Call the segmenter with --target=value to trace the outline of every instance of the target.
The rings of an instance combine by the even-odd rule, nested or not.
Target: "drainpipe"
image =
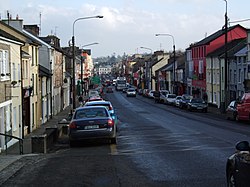
[[[51,116],[50,114],[50,119],[52,119],[53,115],[53,90],[52,92],[53,85],[52,87],[53,83],[52,85],[53,81],[52,66],[51,68],[52,64],[52,61],[50,61],[50,68],[51,72],[50,85],[50,90],[51,94],[49,95],[51,95],[51,99],[49,100],[51,100],[50,105],[50,110]]]
[[[214,102],[213,93],[214,84],[213,83],[213,77],[214,79],[213,74],[213,57],[211,57],[211,88],[212,96],[211,94],[212,104]]]
[[[24,102],[24,98],[23,87],[23,71],[22,56],[22,49],[25,45],[24,43],[20,48],[20,58],[21,56],[20,60],[20,64],[21,70],[20,69],[21,75],[21,102],[22,116],[21,114],[22,120],[21,118],[22,124],[22,139],[24,139],[24,124],[25,126],[24,121],[24,111],[23,113],[24,109],[23,107]]]

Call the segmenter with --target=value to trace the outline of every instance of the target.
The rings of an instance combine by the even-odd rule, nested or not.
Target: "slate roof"
[[[246,46],[246,42],[247,42],[245,38],[241,39],[237,39],[232,41],[227,44],[227,53],[228,57],[232,57],[240,50]],[[223,45],[223,46],[219,48],[208,54],[207,53],[207,57],[219,57],[224,58],[225,54],[225,45]]]
[[[0,36],[1,36],[5,38],[13,40],[19,42],[24,43],[24,42],[10,34],[2,30],[0,30]]]
[[[210,44],[209,43],[212,41],[216,39],[222,35],[225,34],[225,29],[220,29],[222,30],[219,30],[213,34],[211,34],[211,35],[196,43],[191,46],[194,47]],[[242,27],[242,26],[238,24],[236,25],[235,25],[231,27],[228,28],[228,32],[229,32],[234,29],[238,27],[240,27],[246,30],[246,28]]]
[[[47,77],[51,77],[52,75],[49,69],[46,68],[39,64],[39,76],[41,77],[46,76]]]
[[[245,47],[236,53],[235,56],[246,56],[248,51],[247,46],[245,46]]]

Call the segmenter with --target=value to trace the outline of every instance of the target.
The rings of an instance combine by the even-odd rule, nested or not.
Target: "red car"
[[[237,102],[237,111],[236,120],[250,120],[250,93],[245,93],[240,101]]]

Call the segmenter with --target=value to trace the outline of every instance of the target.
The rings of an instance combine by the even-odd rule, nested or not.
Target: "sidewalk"
[[[71,107],[69,106],[64,110],[60,112],[56,115],[51,118],[53,119],[49,119],[45,124],[43,124],[38,128],[33,131],[29,134],[24,137],[23,142],[23,155],[20,155],[19,150],[19,144],[18,142],[13,145],[7,149],[7,153],[2,151],[0,154],[0,172],[11,164],[25,156],[34,154],[32,153],[31,140],[32,137],[35,136],[44,134],[46,128],[57,127],[61,128],[62,124],[58,124],[62,119],[66,118],[71,111]]]

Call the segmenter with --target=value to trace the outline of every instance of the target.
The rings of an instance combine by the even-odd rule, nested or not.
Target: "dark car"
[[[179,101],[179,108],[183,109],[187,108],[187,103],[194,97],[192,96],[187,94],[183,94],[181,99]]]
[[[227,185],[228,187],[241,186],[249,186],[250,182],[250,149],[249,142],[247,141],[241,141],[236,144],[236,152],[228,158],[226,166],[226,171]]]
[[[158,90],[154,91],[153,95],[155,103],[160,103],[160,95],[161,95],[160,91],[156,91]]]
[[[112,105],[110,101],[107,101],[103,100],[101,101],[97,101],[87,102],[83,105],[86,106],[105,106],[113,119],[115,122],[117,126],[118,123],[118,116],[117,116],[113,106]]]
[[[106,93],[113,93],[113,88],[110,86],[109,85],[106,89]]]
[[[236,120],[237,116],[237,103],[234,99],[234,101],[231,101],[226,110],[226,118],[232,120]]]
[[[208,106],[206,102],[201,98],[194,98],[190,100],[187,104],[187,109],[190,111],[194,111],[192,110],[207,112]]]
[[[102,106],[88,106],[86,107],[82,107],[76,108],[71,121],[69,125],[68,133],[70,146],[74,146],[76,142],[84,140],[93,139],[109,139],[112,144],[116,144],[116,125],[106,107]]]

